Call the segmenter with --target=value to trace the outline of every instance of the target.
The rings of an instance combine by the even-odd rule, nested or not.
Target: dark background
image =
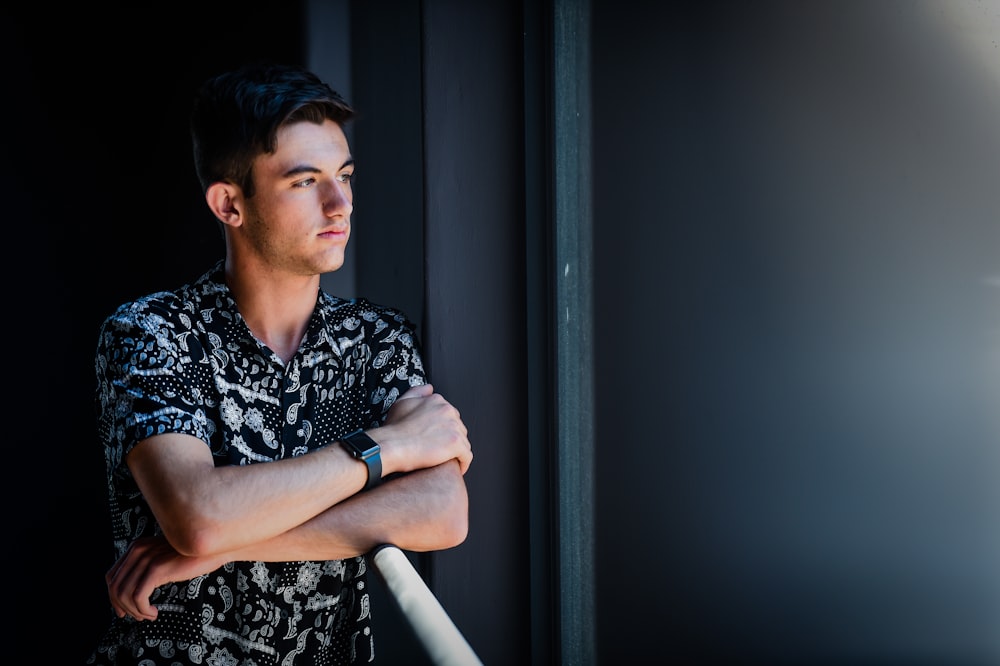
[[[6,327],[10,386],[8,515],[12,516],[9,587],[17,619],[39,642],[36,663],[81,664],[111,618],[102,576],[114,557],[106,511],[103,455],[95,431],[93,356],[99,323],[120,303],[150,291],[172,288],[195,277],[224,252],[221,233],[205,207],[193,170],[187,127],[189,104],[197,85],[208,76],[250,58],[302,62],[302,12],[291,2],[279,13],[258,3],[234,11],[217,2],[197,5],[167,4],[159,12],[146,8],[130,13],[116,8],[74,4],[39,14],[37,5],[3,9],[4,112],[8,150],[3,179],[8,229]]]

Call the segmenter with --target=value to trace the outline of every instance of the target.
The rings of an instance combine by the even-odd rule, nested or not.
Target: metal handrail
[[[373,565],[397,603],[403,615],[414,631],[432,662],[438,666],[482,666],[480,660],[402,550],[390,543],[375,548],[370,554]]]

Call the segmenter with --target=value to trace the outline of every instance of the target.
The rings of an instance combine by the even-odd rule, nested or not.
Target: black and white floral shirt
[[[158,534],[160,529],[123,460],[125,455],[141,440],[162,433],[186,433],[204,440],[219,465],[249,465],[295,456],[332,442],[355,429],[379,426],[398,395],[426,380],[413,325],[402,313],[361,299],[343,300],[321,292],[298,354],[287,364],[251,334],[225,284],[222,261],[193,283],[175,291],[157,293],[121,306],[101,327],[96,355],[98,431],[105,448],[114,547],[119,556],[136,537]],[[336,561],[234,562],[189,581],[161,586],[152,597],[159,619],[141,622],[112,616],[111,626],[87,664],[258,666],[268,664],[321,666],[369,662],[375,655],[364,557]]]

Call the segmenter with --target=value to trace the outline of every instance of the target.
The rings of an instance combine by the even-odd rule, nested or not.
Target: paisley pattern
[[[135,537],[157,534],[160,529],[122,459],[142,439],[167,432],[186,433],[204,440],[219,465],[250,465],[299,455],[334,441],[352,430],[379,426],[392,403],[411,386],[427,382],[412,323],[400,312],[359,299],[345,300],[320,292],[300,350],[287,365],[248,330],[224,282],[222,261],[196,281],[173,292],[159,292],[122,306],[101,326],[96,355],[98,430],[104,447],[115,552],[120,556]],[[112,617],[110,627],[86,664],[257,666],[266,664],[323,666],[369,662],[375,658],[364,557],[336,561],[232,562],[197,579],[158,587],[152,598],[159,610],[158,620],[142,622]]]

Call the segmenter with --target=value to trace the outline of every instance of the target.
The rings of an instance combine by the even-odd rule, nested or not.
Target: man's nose
[[[329,216],[341,215],[349,217],[353,210],[352,195],[349,186],[342,185],[338,183],[333,183],[325,194],[324,201],[324,212]]]

